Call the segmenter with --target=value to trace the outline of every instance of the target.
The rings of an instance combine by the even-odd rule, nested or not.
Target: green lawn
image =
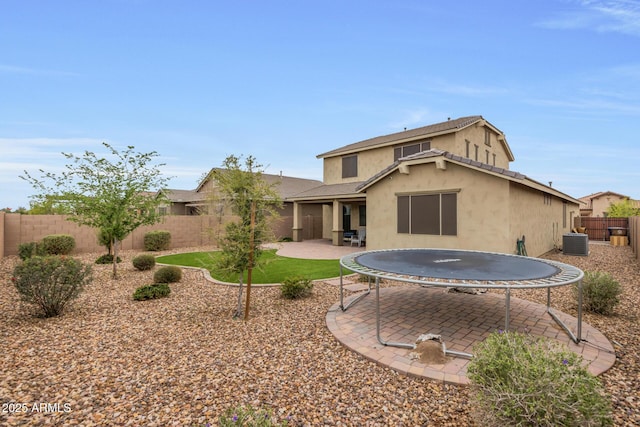
[[[287,277],[299,275],[312,280],[336,277],[340,275],[339,260],[317,260],[282,257],[277,255],[275,250],[263,251],[261,259],[264,263],[262,269],[254,269],[252,273],[252,283],[258,284],[271,283],[281,283]],[[158,263],[204,268],[208,270],[213,278],[221,281],[234,283],[238,282],[238,277],[235,273],[230,275],[216,270],[216,260],[221,254],[217,251],[210,252],[196,252],[163,256],[155,258]],[[344,274],[350,274],[349,270],[344,270]],[[244,283],[248,280],[245,272]]]

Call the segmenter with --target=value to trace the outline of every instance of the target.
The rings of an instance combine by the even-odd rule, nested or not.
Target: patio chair
[[[366,231],[365,229],[362,229],[358,230],[357,234],[351,237],[351,246],[353,246],[355,242],[356,243],[358,247],[362,246],[367,243],[366,242]]]

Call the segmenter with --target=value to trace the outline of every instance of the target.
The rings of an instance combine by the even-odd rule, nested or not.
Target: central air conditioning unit
[[[568,233],[563,235],[563,252],[565,255],[588,256],[589,251],[588,248],[588,235],[581,233]]]

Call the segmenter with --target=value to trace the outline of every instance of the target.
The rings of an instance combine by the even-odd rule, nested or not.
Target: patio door
[[[343,205],[343,228],[344,232],[351,232],[351,206],[349,205]]]

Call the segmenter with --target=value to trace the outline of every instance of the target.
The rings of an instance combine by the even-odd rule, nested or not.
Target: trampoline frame
[[[582,279],[584,275],[583,271],[573,266],[560,262],[516,255],[482,251],[428,248],[409,248],[405,249],[388,249],[356,252],[342,257],[340,261],[340,309],[344,311],[371,293],[371,278],[375,278],[376,308],[376,333],[378,341],[383,345],[411,349],[415,349],[416,345],[412,343],[391,342],[383,340],[381,336],[380,295],[380,279],[384,279],[416,284],[426,287],[475,288],[484,289],[505,289],[505,330],[509,331],[510,321],[510,290],[515,289],[524,289],[547,288],[547,312],[559,326],[563,329],[573,342],[577,344],[582,341],[582,314],[583,292]],[[425,251],[451,251],[508,257],[526,258],[551,265],[560,271],[556,274],[546,278],[526,280],[469,280],[433,278],[424,276],[406,275],[378,270],[358,264],[355,260],[361,255],[380,252]],[[571,330],[553,311],[551,307],[551,288],[569,285],[578,282],[578,297],[577,330],[575,335]],[[344,268],[369,277],[369,289],[353,299],[345,306],[344,301],[343,282]],[[471,354],[447,350],[445,354],[471,358]]]

